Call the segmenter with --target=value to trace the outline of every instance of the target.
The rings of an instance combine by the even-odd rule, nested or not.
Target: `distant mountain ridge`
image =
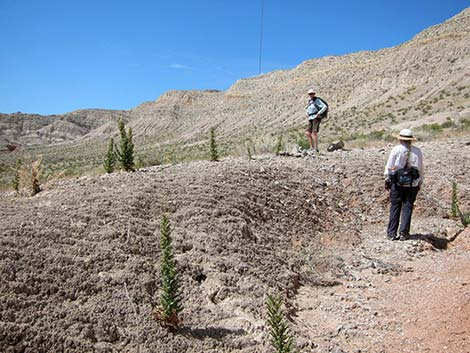
[[[84,137],[90,132],[110,122],[116,122],[121,117],[127,121],[129,115],[127,111],[121,110],[89,109],[83,109],[61,115],[53,115],[45,116],[34,114],[25,114],[20,112],[11,114],[0,114],[0,146],[8,144],[34,145],[37,144],[48,144],[65,142],[78,139]]]
[[[372,51],[366,51],[340,56],[332,56],[305,61],[293,69],[276,71],[254,77],[238,80],[226,91],[170,91],[159,97],[156,101],[146,102],[130,110],[83,110],[55,116],[43,116],[24,114],[0,114],[0,146],[7,143],[32,144],[45,144],[107,137],[116,132],[116,121],[122,117],[132,128],[136,137],[157,136],[167,140],[196,140],[207,134],[210,127],[217,127],[220,135],[243,136],[253,131],[264,132],[276,132],[291,128],[298,128],[305,123],[304,110],[307,89],[314,87],[320,96],[326,98],[330,106],[330,122],[325,124],[324,133],[336,134],[351,131],[367,131],[388,128],[398,128],[404,125],[470,117],[470,9],[468,8],[441,24],[433,26],[416,35],[412,40],[395,47]]]

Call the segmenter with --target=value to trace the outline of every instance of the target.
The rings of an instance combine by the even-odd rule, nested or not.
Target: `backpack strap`
[[[409,161],[411,153],[411,145],[410,148],[407,148],[406,157],[406,159],[405,168],[409,168]]]

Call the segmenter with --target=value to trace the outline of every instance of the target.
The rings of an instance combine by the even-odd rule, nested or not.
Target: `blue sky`
[[[259,71],[260,15],[261,2],[264,1],[262,72],[295,67],[303,61],[328,55],[339,55],[362,50],[373,50],[397,45],[410,39],[421,30],[450,18],[470,5],[469,0],[394,0],[323,0],[240,0],[236,1],[214,0],[183,0],[179,1],[143,0],[0,0],[0,113],[10,113],[20,111],[25,113],[58,114],[85,108],[130,109],[145,101],[154,100],[166,91],[176,89],[227,89],[238,79],[257,75]]]

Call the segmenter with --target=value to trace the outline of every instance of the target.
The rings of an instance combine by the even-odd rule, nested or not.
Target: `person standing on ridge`
[[[308,119],[308,125],[306,133],[309,143],[310,147],[310,151],[314,151],[319,152],[318,143],[318,134],[321,120],[327,116],[328,108],[328,104],[322,99],[316,96],[316,92],[312,89],[308,90],[309,100],[306,109],[306,115]]]
[[[387,237],[392,240],[406,240],[410,234],[411,217],[415,200],[423,182],[424,170],[422,152],[418,147],[412,146],[412,141],[415,141],[413,133],[410,129],[404,129],[400,131],[398,138],[401,143],[394,147],[391,152],[386,165],[384,173],[385,177],[385,189],[390,191],[390,210],[389,221],[387,229]],[[398,237],[397,232],[400,224]]]

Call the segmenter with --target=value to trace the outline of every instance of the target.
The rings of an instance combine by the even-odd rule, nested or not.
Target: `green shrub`
[[[113,138],[111,138],[108,144],[108,148],[105,160],[103,165],[106,173],[110,173],[114,172],[115,165],[116,161],[116,155],[114,142]]]
[[[215,128],[211,128],[210,131],[210,157],[211,161],[218,161],[219,157],[218,153],[216,140],[215,137]]]
[[[460,120],[460,128],[463,129],[469,129],[470,127],[470,119],[468,118],[464,118]]]
[[[452,183],[452,188],[451,207],[451,215],[452,217],[456,217],[459,216],[460,210],[459,211],[458,201],[458,197],[457,184],[454,180]]]
[[[443,128],[440,124],[436,123],[432,123],[434,124],[426,124],[422,126],[422,129],[433,134],[438,134],[442,133],[443,129]]]
[[[250,147],[250,144],[248,143],[245,144],[247,153],[248,160],[252,160],[252,151]]]
[[[146,162],[144,160],[141,156],[139,156],[138,155],[137,160],[135,164],[135,166],[137,169],[144,168],[146,166]]]
[[[154,313],[155,317],[160,324],[171,331],[177,330],[180,322],[178,315],[178,313],[182,311],[182,308],[176,264],[171,243],[171,234],[170,225],[168,217],[164,215],[161,220],[160,233],[161,233],[160,240],[161,257],[160,264],[160,269],[162,284],[162,291],[160,297],[160,307],[155,310]]]
[[[461,222],[464,227],[468,227],[466,226],[470,225],[470,213],[464,213],[460,212],[459,215]]]
[[[289,328],[283,312],[281,308],[283,303],[282,298],[278,295],[274,296],[268,295],[266,302],[267,309],[268,313],[268,323],[270,327],[271,343],[275,349],[277,353],[286,353],[293,352],[293,338],[289,331]]]
[[[283,142],[282,135],[279,135],[277,143],[275,147],[275,155],[279,155],[279,154],[284,148],[284,144]]]
[[[19,192],[20,182],[20,172],[22,165],[21,159],[16,161],[16,166],[14,172],[14,176],[12,181],[12,185],[14,189],[17,193]]]
[[[445,122],[441,124],[441,127],[445,129],[446,128],[451,128],[456,127],[456,125],[454,121],[450,118],[448,117]]]
[[[118,159],[120,163],[123,170],[128,171],[134,171],[134,145],[132,140],[133,138],[132,134],[132,130],[133,129],[129,128],[127,134],[126,132],[124,123],[121,118],[118,123],[118,127],[120,132],[120,149],[117,153]]]

